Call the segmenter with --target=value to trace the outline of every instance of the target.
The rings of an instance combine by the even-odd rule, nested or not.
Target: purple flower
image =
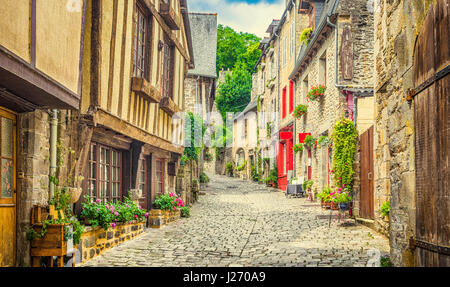
[[[126,204],[126,207],[129,208],[129,206],[130,205]]]
[[[112,223],[111,226],[113,229],[116,227],[116,223]]]

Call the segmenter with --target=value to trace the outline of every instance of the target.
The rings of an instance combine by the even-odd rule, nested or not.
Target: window
[[[170,41],[167,36],[165,36],[165,40],[163,46],[163,54],[164,52],[163,59],[162,92],[162,96],[165,97],[169,97],[173,99],[173,80],[174,58],[174,47],[172,43]]]
[[[156,159],[155,174],[155,194],[158,195],[163,194],[164,190],[164,159]]]
[[[295,28],[294,23],[292,23],[290,29],[290,58],[296,57],[295,56]]]
[[[115,202],[120,200],[122,196],[122,153],[112,148],[93,143],[91,146],[89,154],[89,168],[88,187],[89,197],[99,199],[103,202]]]
[[[149,58],[151,44],[150,29],[150,21],[148,15],[145,11],[140,4],[136,4],[136,19],[134,23],[134,32],[133,55],[133,76],[148,79],[149,77]]]
[[[141,156],[141,158],[139,161],[138,182],[138,189],[142,190],[142,197],[140,200],[140,204],[144,209],[148,209],[147,199],[148,199],[147,177],[147,162],[144,156]]]
[[[284,37],[283,42],[283,53],[282,62],[284,68],[286,66],[287,48],[287,37]]]

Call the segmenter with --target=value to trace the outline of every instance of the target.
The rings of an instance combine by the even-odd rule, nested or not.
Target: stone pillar
[[[30,249],[30,245],[26,238],[26,233],[27,229],[30,225],[31,208],[35,205],[45,206],[48,204],[49,170],[50,166],[49,161],[49,139],[50,135],[49,124],[49,115],[44,111],[38,110],[34,112],[19,114],[17,123],[18,139],[17,175],[17,264],[20,266],[31,266]]]

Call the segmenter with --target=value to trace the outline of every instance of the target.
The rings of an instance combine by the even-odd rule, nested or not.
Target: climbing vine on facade
[[[356,141],[358,134],[353,122],[349,119],[342,119],[335,124],[331,138],[333,141],[333,161],[334,179],[336,186],[344,186],[350,190],[353,188],[353,177],[355,173],[353,165],[356,148]]]

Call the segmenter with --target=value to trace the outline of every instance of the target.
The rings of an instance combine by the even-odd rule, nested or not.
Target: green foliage
[[[309,149],[313,148],[316,143],[317,139],[310,135],[307,135],[304,142],[304,146],[308,148]]]
[[[384,256],[383,255],[380,259],[380,266],[383,267],[393,267],[393,265],[390,259],[390,256],[388,255]]]
[[[293,145],[293,150],[296,155],[298,152],[303,152],[303,144],[299,143],[301,144],[297,144]]]
[[[316,197],[320,199],[324,202],[331,202],[331,195],[332,189],[331,188],[327,186],[319,193],[318,193]]]
[[[331,144],[331,140],[326,136],[321,136],[318,141],[318,143],[320,147],[325,146],[329,146]]]
[[[253,181],[258,182],[259,182],[260,178],[260,175],[256,166],[252,166],[251,169],[251,177]]]
[[[302,187],[304,191],[309,190],[312,186],[315,183],[311,180],[307,180],[303,183]]]
[[[252,83],[252,74],[256,72],[255,66],[262,53],[258,48],[261,39],[252,34],[244,33],[238,33],[231,28],[218,25],[217,69],[217,73],[222,69],[230,69],[233,75],[227,75],[224,83],[221,84],[218,89],[218,94],[216,99],[217,107],[224,120],[227,112],[235,113],[240,112],[245,109],[246,105],[250,102]]]
[[[205,174],[207,173],[201,172],[200,176],[199,177],[200,183],[208,183],[210,182],[210,178]]]
[[[278,167],[274,167],[276,168],[270,170],[269,175],[265,180],[266,183],[274,183],[276,187],[277,185],[278,187]]]
[[[384,217],[389,215],[390,213],[390,202],[389,200],[385,202],[384,202],[380,208],[380,213],[381,217]]]
[[[306,46],[308,44],[310,37],[311,31],[312,33],[312,28],[310,27],[308,28],[304,28],[306,29],[302,30],[300,37],[300,42],[304,45]]]
[[[198,115],[194,115],[192,112],[188,111],[185,117],[185,133],[187,136],[190,132],[190,138],[186,138],[186,145],[183,156],[184,155],[190,160],[198,160],[199,156],[203,149],[203,143],[202,139],[206,131],[206,127],[203,123],[203,120]],[[195,142],[195,135],[198,134],[203,136]]]
[[[348,119],[341,119],[335,124],[332,135],[333,145],[333,168],[335,185],[352,190],[353,184],[353,177],[355,173],[353,166],[356,147],[356,141],[358,134],[356,129],[352,121]]]
[[[217,99],[216,97],[217,108],[221,114],[222,117],[225,121],[226,117],[226,113],[237,113],[243,111],[249,103],[251,98],[252,80],[252,76],[247,70],[243,69],[234,69],[232,75],[228,74],[225,79],[225,82],[219,85]]]
[[[243,171],[245,168],[247,164],[247,162],[245,159],[244,162],[240,165],[236,167],[236,171]]]
[[[64,240],[72,239],[75,245],[79,244],[84,227],[72,213],[72,205],[70,201],[71,195],[67,191],[67,187],[59,188],[58,179],[54,176],[50,176],[50,182],[55,185],[55,190],[54,195],[49,201],[49,205],[53,205],[58,215],[58,218],[53,218],[45,219],[42,223],[43,226],[39,234],[34,230],[33,226],[29,227],[26,233],[27,239],[31,241],[36,238],[42,238],[46,236],[47,230],[48,225],[57,224],[62,224],[66,225],[64,232]],[[72,232],[69,227],[69,226],[72,226]]]
[[[269,121],[266,125],[266,127],[267,137],[270,138],[272,131],[272,123],[270,122]]]
[[[227,174],[230,176],[233,176],[234,170],[232,162],[228,162],[226,165]]]
[[[305,105],[300,104],[300,105],[297,106],[294,111],[294,114],[293,114],[295,118],[300,119],[303,115],[307,113],[308,107]]]
[[[205,154],[205,161],[207,162],[211,162],[213,161],[213,157],[212,157],[211,153],[207,152]]]
[[[245,68],[251,73],[255,73],[254,67],[260,56],[261,52],[258,48],[261,39],[253,34],[245,33],[238,33],[229,27],[219,24],[217,33],[218,38],[217,43],[217,73],[222,69],[228,69],[233,70],[238,65],[245,65]]]
[[[189,218],[190,216],[190,207],[184,206],[186,207],[182,207],[181,210],[181,216],[184,217]]]
[[[331,194],[334,196],[332,198],[333,202],[340,203],[348,203],[352,201],[352,197],[350,195],[350,191],[346,190],[338,190]]]
[[[89,222],[94,227],[101,226],[105,231],[110,227],[115,227],[117,223],[129,223],[133,221],[142,221],[148,216],[148,212],[137,205],[128,197],[124,198],[124,202],[104,203],[98,199],[95,201],[85,195],[85,202],[82,203],[82,211],[81,216]]]

